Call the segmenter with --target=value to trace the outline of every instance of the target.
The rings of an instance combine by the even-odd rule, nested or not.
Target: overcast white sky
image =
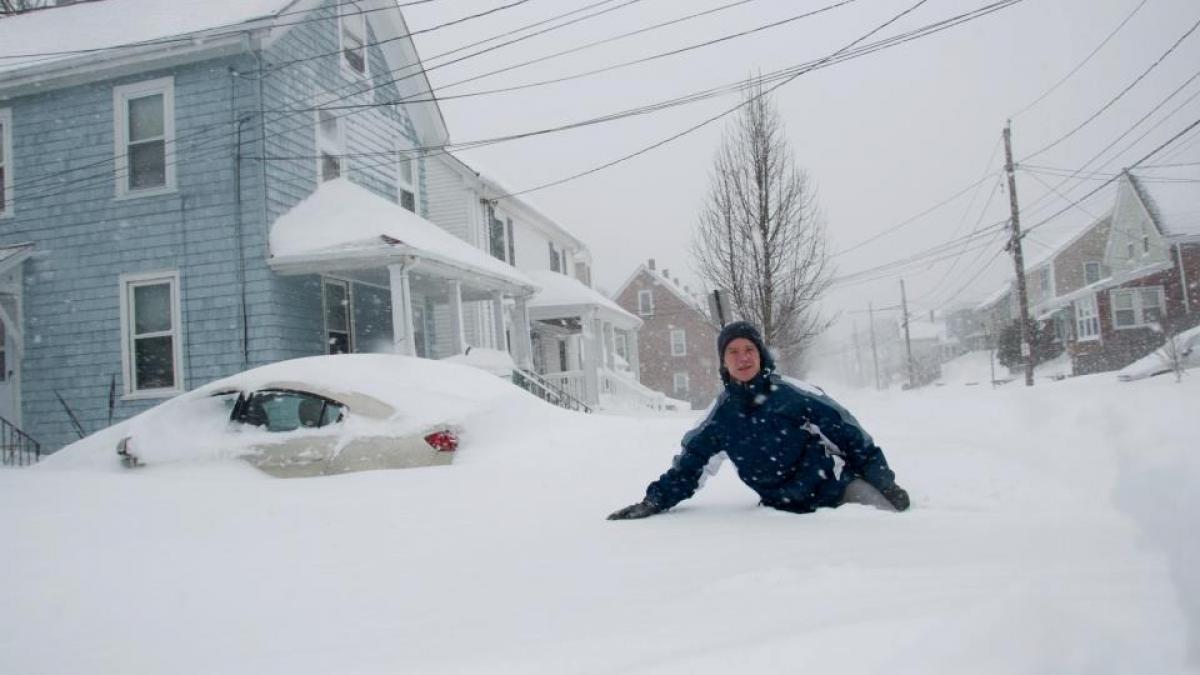
[[[799,77],[775,93],[797,160],[817,186],[833,253],[875,238],[1003,166],[1001,134],[1006,118],[1013,117],[1014,153],[1018,161],[1071,130],[1116,96],[1200,19],[1200,3],[1190,0],[1026,0],[975,22]],[[915,0],[858,0],[829,12],[691,52],[583,79],[509,93],[445,100],[442,106],[453,140],[459,142],[560,125],[709,88],[831,55],[914,4]],[[717,13],[454,87],[448,85],[498,68],[722,5],[732,0],[637,0],[620,9],[458,64],[437,68],[442,52],[589,4],[595,0],[532,0],[483,18],[416,38],[434,87],[445,96],[569,75],[728,35],[833,4],[834,0],[751,0]],[[650,257],[695,288],[687,247],[708,183],[709,166],[724,124],[725,119],[635,159],[574,181],[524,196],[590,244],[597,284],[614,291],[640,262]],[[517,191],[575,174],[659,141],[736,104],[737,95],[726,96],[625,120],[462,152]],[[989,295],[1013,268],[998,239],[986,246],[864,283],[840,283],[827,297],[827,310],[841,312],[897,304],[903,275],[914,312]],[[1007,192],[992,191],[1001,173],[936,211],[835,259],[840,276],[901,259],[1007,218]],[[1199,30],[1094,122],[1028,163],[1051,167],[1078,168],[1196,73],[1200,59]],[[1134,161],[1199,117],[1198,77],[1088,170],[1111,173]],[[931,0],[869,40],[895,35],[987,4],[986,0]],[[416,6],[404,10],[414,31],[513,0],[461,0]],[[1029,237],[1027,257],[1037,258],[1092,217],[1075,208]],[[1029,174],[1018,174],[1018,192],[1027,226],[1068,204],[1056,197],[1036,203],[1048,188]],[[1200,152],[1195,130],[1154,160],[1195,161]],[[1129,22],[1076,73],[1031,109],[1025,109],[1083,61],[1132,12]],[[1062,190],[1078,198],[1099,183],[1095,179],[1069,182]],[[1116,153],[1164,117],[1160,126],[1124,153]],[[1103,210],[1103,200],[1090,202],[1093,215]],[[1055,186],[1062,179],[1042,174],[1041,180]],[[614,0],[595,9],[614,7],[630,0]]]

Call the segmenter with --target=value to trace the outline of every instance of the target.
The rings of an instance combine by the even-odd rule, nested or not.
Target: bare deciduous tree
[[[73,3],[62,0],[0,0],[0,18],[7,16],[19,14],[30,11]]]
[[[711,172],[711,187],[691,244],[697,271],[711,286],[728,290],[731,307],[739,317],[758,324],[768,344],[779,352],[783,365],[793,371],[801,368],[806,347],[830,324],[820,316],[815,304],[830,284],[832,271],[826,246],[825,224],[807,173],[797,167],[776,109],[759,84],[747,88],[746,102],[726,129]]]

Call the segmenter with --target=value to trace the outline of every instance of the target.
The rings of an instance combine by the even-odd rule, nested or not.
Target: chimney
[[[648,258],[648,266],[649,270],[654,271],[656,268],[655,258],[650,258],[649,260]]]
[[[667,279],[670,280],[669,270],[665,268],[662,271],[662,276]]]

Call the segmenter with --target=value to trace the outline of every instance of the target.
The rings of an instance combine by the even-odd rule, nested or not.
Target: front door
[[[18,360],[12,345],[15,341],[8,337],[4,320],[0,320],[0,417],[15,425],[19,424],[17,405],[17,395],[16,388],[18,380],[17,374]]]

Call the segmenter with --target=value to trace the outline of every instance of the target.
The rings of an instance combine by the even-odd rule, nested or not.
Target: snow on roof
[[[982,301],[974,308],[978,311],[988,309],[1000,301],[1011,292],[1012,286],[1012,282],[1007,282]]]
[[[642,323],[639,318],[628,312],[602,294],[574,279],[560,273],[545,270],[528,272],[529,277],[542,288],[530,301],[528,305],[530,309],[538,308],[586,305],[597,306],[628,320],[631,324],[638,325]]]
[[[669,291],[706,318],[708,317],[708,309],[704,301],[691,294],[666,275],[668,269],[664,269],[660,272],[652,269],[646,263],[641,263],[626,280],[618,287],[617,291],[612,294],[614,298],[619,297],[633,281],[643,274],[649,275],[656,283]]]
[[[1137,186],[1145,199],[1147,207],[1167,236],[1200,236],[1200,166],[1185,167],[1170,167],[1138,170],[1134,175]]]
[[[397,253],[410,253],[424,259],[444,263],[529,288],[537,285],[515,268],[488,255],[418,215],[344,178],[321,183],[316,191],[275,221],[270,231],[270,248],[274,263],[285,262],[289,258],[334,258],[340,255],[378,253],[383,257]]]
[[[35,11],[3,19],[0,23],[0,72],[17,70],[85,56],[90,51],[162,41],[165,45],[186,43],[167,39],[246,23],[253,20],[271,17],[291,4],[293,0],[239,0],[235,2],[191,2],[182,8],[177,0],[104,0]]]

